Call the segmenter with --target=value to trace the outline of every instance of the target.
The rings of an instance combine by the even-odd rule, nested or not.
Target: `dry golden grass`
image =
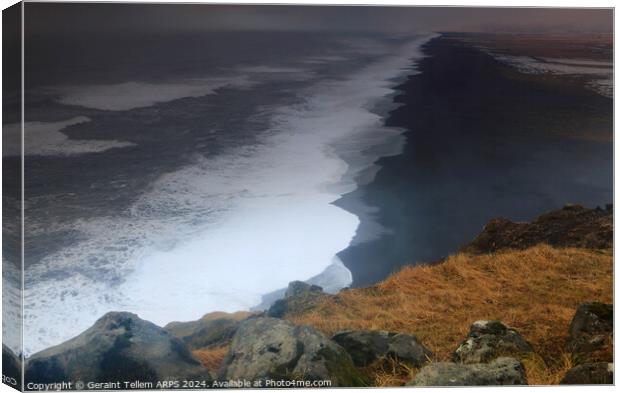
[[[368,377],[371,382],[371,385],[380,387],[401,386],[412,379],[418,371],[418,369],[389,357],[385,357],[377,360],[367,367],[361,370],[364,375]]]
[[[568,334],[568,326],[577,306],[584,301],[612,302],[613,259],[611,250],[556,249],[546,245],[539,245],[523,251],[511,250],[483,255],[458,254],[437,265],[406,268],[376,286],[346,291],[323,301],[314,309],[301,315],[288,315],[288,319],[295,323],[312,325],[327,334],[349,329],[377,329],[414,334],[437,355],[437,360],[449,360],[452,352],[466,336],[470,325],[476,320],[495,319],[515,328],[533,345],[536,356],[523,360],[526,365],[530,384],[556,384],[572,362],[564,347]],[[404,372],[395,369],[390,382],[384,369],[370,373],[376,384],[400,384]]]
[[[165,326],[169,329],[174,329],[175,335],[180,336],[189,336],[193,334],[196,328],[200,326],[202,322],[207,322],[219,319],[231,319],[236,321],[240,321],[254,314],[253,312],[245,311],[240,311],[232,313],[223,312],[219,311],[215,311],[204,315],[199,321],[181,322],[172,322]]]
[[[528,382],[531,385],[553,385],[558,384],[567,371],[571,368],[576,365],[570,353],[560,352],[545,360],[543,357],[535,353],[526,356],[521,359],[525,369]]]
[[[208,321],[225,318],[228,319],[232,319],[236,321],[240,321],[247,318],[255,313],[248,311],[239,311],[232,313],[216,311],[204,315],[200,320]]]
[[[223,346],[221,347],[209,348],[205,348],[199,349],[192,351],[193,355],[210,371],[213,373],[217,373],[225,357],[228,352],[229,346]]]

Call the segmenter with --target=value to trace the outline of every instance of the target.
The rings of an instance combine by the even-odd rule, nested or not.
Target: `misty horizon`
[[[425,31],[453,32],[550,33],[613,33],[613,9],[598,8],[466,7],[385,6],[374,5],[354,6],[326,5],[272,5],[170,4],[68,3],[64,4],[26,3],[25,12],[30,23],[25,25],[26,35],[110,32],[127,33],[131,32],[158,33],[213,31],[270,31],[387,32],[403,34]]]

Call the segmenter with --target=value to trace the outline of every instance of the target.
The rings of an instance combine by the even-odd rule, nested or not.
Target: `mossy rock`
[[[587,302],[579,305],[571,322],[569,330],[570,337],[567,346],[570,351],[579,356],[588,358],[590,354],[612,344],[613,340],[613,305],[597,302]],[[611,359],[600,359],[603,360],[613,360]]]
[[[348,387],[367,386],[366,382],[354,365],[352,360],[345,350],[310,326],[296,326],[287,321],[269,317],[248,319],[241,324],[234,337],[228,354],[220,371],[220,379],[243,379],[253,381],[271,379],[314,381],[330,380],[333,387]]]
[[[198,360],[194,358],[184,343],[161,328],[130,313],[122,312],[110,312],[102,317],[90,328],[73,339],[35,354],[29,358],[26,364],[26,382],[40,383],[89,381],[96,382],[124,381],[157,382],[167,380],[197,380],[212,381],[211,376]]]
[[[480,320],[471,325],[467,338],[458,347],[453,354],[453,359],[455,362],[472,364],[475,363],[488,362],[501,356],[510,356],[519,358],[533,351],[532,347],[516,330],[505,325],[499,321],[489,320]]]

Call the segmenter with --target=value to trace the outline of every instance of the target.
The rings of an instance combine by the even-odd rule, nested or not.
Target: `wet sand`
[[[456,251],[475,236],[489,219],[496,217],[525,221],[569,203],[576,203],[591,207],[613,202],[613,101],[574,83],[562,83],[561,77],[550,78],[543,75],[524,75],[478,48],[472,37],[446,34],[429,42],[424,49],[428,56],[419,65],[420,74],[411,76],[400,86],[395,101],[403,105],[389,114],[386,125],[406,128],[407,143],[401,155],[381,159],[378,163],[381,167],[373,181],[344,196],[336,204],[354,213],[359,213],[362,221],[353,245],[338,254],[353,274],[354,286],[371,285],[406,265],[436,261]],[[378,224],[386,230],[377,234]],[[377,209],[369,215],[368,207]]]

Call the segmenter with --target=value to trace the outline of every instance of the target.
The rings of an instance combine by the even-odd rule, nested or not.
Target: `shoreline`
[[[372,136],[372,131],[384,121],[366,108],[393,91],[393,77],[402,75],[422,37],[407,40],[404,47],[372,62],[356,65],[346,79],[319,78],[303,87],[303,99],[270,108],[265,135],[256,139],[256,145],[235,147],[212,158],[202,159],[159,177],[150,191],[142,195],[132,207],[139,213],[163,206],[167,208],[170,200],[183,202],[181,211],[203,212],[200,231],[193,225],[178,244],[164,237],[164,246],[134,258],[135,263],[112,290],[105,302],[98,300],[97,293],[109,290],[97,281],[92,285],[97,291],[63,298],[62,302],[38,303],[47,308],[52,304],[56,312],[40,315],[49,317],[29,321],[29,329],[35,331],[45,329],[46,333],[24,347],[27,353],[60,341],[68,334],[58,332],[68,319],[79,313],[83,319],[72,323],[71,331],[85,327],[103,312],[120,309],[136,313],[160,325],[177,320],[192,320],[211,310],[230,311],[249,308],[259,303],[262,295],[291,281],[322,275],[340,289],[351,285],[350,272],[332,261],[336,253],[347,247],[358,225],[357,216],[331,204],[341,194],[324,189],[325,184],[336,181],[347,169],[345,161],[325,151],[334,140],[353,140],[360,150],[351,150],[351,157],[377,143],[385,141],[395,130]],[[57,284],[53,288],[41,285],[30,299],[43,298],[37,294],[53,294],[63,289]],[[286,244],[306,247],[280,247],[271,251],[261,248],[275,239]],[[162,224],[185,224],[186,216],[180,215]],[[162,288],[154,284],[171,275],[177,278]],[[360,156],[358,170],[377,158]],[[345,177],[343,193],[353,189],[353,181]],[[84,311],[84,296],[92,296],[91,307]],[[330,229],[306,233],[306,228],[318,228],[323,225]],[[230,270],[246,272],[241,278],[233,278]],[[166,302],[153,300],[161,293],[168,293]],[[246,244],[242,249],[225,246],[235,242]],[[183,269],[168,262],[176,259],[182,261]],[[209,249],[210,259],[203,260],[204,249]],[[217,228],[212,231],[208,219],[217,223]],[[120,243],[116,238],[104,238],[109,243]],[[191,179],[201,179],[210,172],[208,179],[197,182]],[[178,309],[178,303],[186,304],[186,308]],[[175,199],[177,189],[184,191]],[[221,259],[228,264],[218,264]]]
[[[403,266],[419,260],[427,263],[447,255],[446,250],[456,250],[477,232],[491,218],[505,214],[499,208],[522,207],[512,198],[491,210],[488,203],[481,203],[476,212],[478,221],[466,222],[468,226],[452,227],[452,215],[447,218],[441,208],[451,204],[465,217],[462,207],[473,204],[447,199],[441,200],[433,191],[417,187],[433,180],[450,183],[455,179],[438,176],[431,172],[425,179],[424,165],[418,166],[420,147],[409,142],[416,139],[425,143],[421,145],[427,154],[437,153],[435,142],[449,140],[448,136],[418,133],[416,127],[431,124],[435,116],[442,113],[436,102],[425,102],[427,91],[436,88],[433,78],[453,80],[458,73],[446,74],[431,72],[430,81],[423,68],[434,70],[437,65],[449,68],[456,63],[463,68],[475,63],[446,61],[450,56],[450,51],[463,51],[460,55],[486,61],[488,66],[479,73],[484,74],[500,67],[489,55],[455,42],[449,37],[439,36],[422,46],[439,52],[422,58],[412,72],[405,76],[401,85],[388,87],[394,90],[392,108],[388,117],[382,118],[380,127],[406,129],[403,135],[408,141],[401,154],[383,157],[372,164],[378,168],[374,181],[367,184],[358,184],[356,189],[335,201],[333,205],[359,217],[361,221],[351,245],[336,255],[353,275],[353,286],[357,287],[375,284]],[[576,143],[574,139],[561,138],[556,135],[534,135],[527,135],[536,142],[535,147],[544,149],[560,140],[569,148]],[[449,126],[459,125],[464,112],[474,117],[477,113],[469,108],[461,109],[457,104],[446,117],[456,117]],[[528,206],[531,216],[521,212],[521,216],[508,215],[513,219],[520,220],[536,215],[540,211],[551,210],[558,205],[544,205],[552,208],[541,209],[539,205]],[[576,202],[591,206],[607,202],[568,199],[564,204]],[[421,111],[411,118],[407,117],[413,107],[417,109],[416,104],[430,113],[425,114]],[[492,134],[491,145],[508,134]],[[473,141],[477,143],[484,140],[484,128]],[[597,141],[578,141],[596,147],[602,144]],[[457,188],[472,179],[466,178],[456,182]],[[593,154],[593,157],[600,158],[604,165],[606,155]],[[598,173],[594,168],[584,168],[584,173]],[[425,181],[401,181],[405,179],[411,179],[411,175]],[[436,258],[428,258],[424,253],[435,253]],[[518,149],[511,154],[523,153],[523,145]],[[448,240],[441,236],[443,231],[451,236]],[[376,261],[391,261],[391,266]],[[456,158],[467,159],[470,153]],[[604,175],[600,180],[602,185],[606,182]],[[359,277],[359,272],[366,273],[366,277]],[[479,168],[471,173],[479,175]],[[457,97],[457,103],[462,102],[462,97]],[[432,221],[435,215],[439,217],[436,222]],[[444,204],[437,209],[435,203]],[[444,226],[435,227],[437,221]],[[451,90],[439,88],[440,92]],[[364,219],[364,214],[372,219]],[[431,136],[430,141],[423,138]],[[440,56],[439,61],[433,55]],[[454,209],[447,213],[454,214]],[[420,217],[427,220],[416,220]]]
[[[359,223],[366,218],[363,205],[354,211],[341,208],[337,203],[343,196],[355,190],[361,185],[371,183],[380,167],[376,163],[379,159],[397,155],[401,153],[405,143],[404,136],[405,128],[386,126],[385,120],[389,113],[401,105],[393,100],[398,94],[397,87],[416,71],[416,64],[424,57],[419,48],[436,36],[436,33],[416,35],[404,42],[398,51],[368,64],[353,74],[348,79],[335,84],[332,82],[324,83],[327,90],[338,87],[338,91],[351,91],[345,99],[348,106],[350,101],[355,100],[355,112],[352,118],[365,119],[353,123],[350,131],[330,140],[324,145],[326,156],[341,162],[342,170],[337,181],[326,183],[324,189],[334,197],[329,205],[344,213],[354,216]],[[350,270],[346,268],[338,256],[339,252],[349,247],[357,232],[357,224],[344,247],[335,253],[330,263],[321,271],[309,277],[303,275],[297,278],[307,283],[320,286],[328,293],[335,293],[350,286],[352,279]],[[249,308],[250,311],[265,310],[284,295],[286,288],[282,287],[262,294],[261,301]],[[325,109],[326,115],[319,117],[333,117],[334,107],[349,111],[348,107],[341,108],[340,101],[334,105]],[[346,123],[332,121],[331,123],[341,126]]]
[[[592,303],[603,315],[613,308],[612,278],[613,264],[613,208],[590,209],[574,205],[546,213],[527,223],[493,220],[457,254],[434,266],[406,268],[373,287],[347,290],[335,295],[326,294],[316,287],[296,281],[289,283],[284,301],[263,313],[209,313],[194,321],[171,323],[161,327],[133,313],[112,311],[102,316],[87,330],[69,340],[24,358],[28,379],[63,378],[56,368],[45,367],[48,363],[57,364],[57,356],[75,356],[76,349],[91,356],[115,341],[88,340],[93,337],[131,332],[141,339],[132,341],[137,349],[152,348],[168,340],[176,340],[176,347],[195,360],[191,365],[175,358],[172,363],[192,372],[201,363],[203,372],[218,374],[230,364],[227,360],[235,351],[240,335],[251,341],[264,339],[265,332],[240,333],[244,326],[261,320],[312,329],[327,342],[331,339],[347,350],[347,345],[336,338],[338,332],[395,332],[413,335],[430,350],[429,356],[438,361],[457,362],[451,357],[465,334],[468,323],[493,320],[523,332],[524,339],[533,345],[534,351],[504,353],[521,362],[527,382],[535,384],[561,384],[568,368],[562,358],[573,339],[567,340],[566,333],[576,310]],[[613,346],[602,340],[594,349],[573,347],[581,354],[587,354],[589,358],[579,358],[577,365],[593,361],[612,362]],[[401,386],[412,379],[410,360],[397,358],[398,368],[392,369],[389,386]],[[353,369],[369,378],[366,383],[386,386],[382,371],[356,363]],[[577,280],[568,286],[560,284],[584,269],[588,269],[587,280]],[[18,364],[19,358],[3,345],[3,358]],[[555,301],[548,301],[548,289],[558,287]],[[157,362],[167,356],[156,352],[148,359]],[[79,369],[79,365],[69,363],[65,370],[72,373]],[[414,365],[415,372],[423,372],[424,364]],[[118,321],[124,321],[125,330],[118,328]],[[276,341],[286,340],[286,336],[277,335]],[[113,346],[110,352],[124,349]],[[538,281],[531,278],[540,272]],[[524,297],[524,288],[531,294]],[[573,358],[570,367],[576,367]]]
[[[406,143],[400,155],[382,158],[374,163],[379,167],[372,183],[359,185],[354,191],[342,196],[334,204],[359,216],[361,223],[350,246],[337,255],[353,275],[353,287],[372,285],[406,265],[431,262],[448,256],[479,231],[486,222],[497,216],[524,222],[531,219],[539,212],[557,209],[571,202],[591,206],[603,205],[612,200],[612,175],[607,164],[613,156],[613,143],[590,139],[586,136],[557,134],[552,131],[572,122],[578,125],[590,124],[595,116],[610,118],[612,100],[585,89],[577,89],[523,75],[472,45],[459,40],[458,35],[444,34],[422,45],[425,56],[417,65],[419,71],[409,74],[403,83],[395,88],[394,103],[398,105],[384,119],[384,127],[405,128]],[[507,96],[504,91],[515,91],[514,95]]]

